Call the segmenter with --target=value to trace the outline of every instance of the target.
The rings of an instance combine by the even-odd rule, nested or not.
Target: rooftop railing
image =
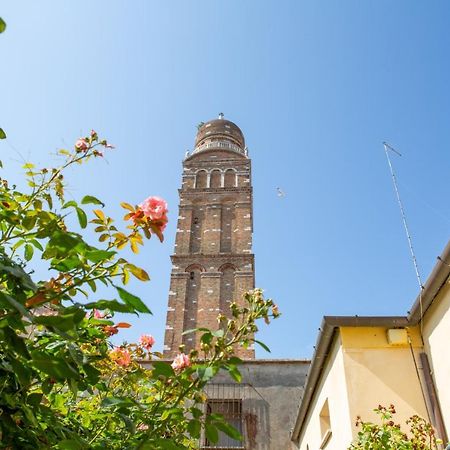
[[[211,149],[224,149],[231,150],[244,155],[247,156],[247,152],[246,149],[243,149],[237,145],[227,141],[215,141],[211,142],[208,142],[196,147],[192,153],[196,153],[204,150]]]

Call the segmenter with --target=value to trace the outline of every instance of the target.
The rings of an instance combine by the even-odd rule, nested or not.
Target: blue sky
[[[8,141],[0,141],[0,152],[8,179],[17,180],[20,175],[20,156],[44,166],[57,163],[52,153],[94,128],[117,146],[104,161],[97,161],[68,175],[70,194],[76,199],[88,193],[103,198],[111,215],[121,217],[120,201],[136,203],[155,193],[167,199],[170,206],[170,221],[163,246],[152,239],[134,261],[147,269],[153,279],[148,284],[133,284],[131,288],[148,303],[155,315],[133,319],[133,327],[121,335],[132,341],[144,332],[154,334],[162,349],[170,271],[169,255],[173,252],[182,159],[186,150],[193,147],[197,123],[215,118],[220,111],[240,126],[246,137],[253,165],[254,209],[254,247],[257,284],[279,303],[283,316],[269,327],[263,325],[259,337],[273,349],[271,355],[259,350],[258,357],[310,358],[322,315],[404,315],[419,292],[382,145],[386,139],[404,155],[393,159],[423,278],[428,275],[449,238],[450,218],[449,190],[450,42],[450,6],[449,2],[391,1],[184,1],[3,1],[0,13],[9,26],[0,39],[2,98],[0,112],[0,124],[8,132]],[[277,185],[286,193],[285,199],[276,197]]]

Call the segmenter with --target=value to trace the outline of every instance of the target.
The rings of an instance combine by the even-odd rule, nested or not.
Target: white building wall
[[[432,374],[434,379],[444,421],[447,432],[450,433],[450,352],[449,348],[450,344],[450,285],[448,281],[441,289],[424,317],[423,324],[423,335],[425,343],[425,350],[428,356]]]
[[[299,445],[299,450],[318,450],[322,448],[329,450],[342,450],[348,448],[352,440],[352,431],[351,427],[352,419],[350,415],[348,400],[347,385],[345,378],[344,361],[340,338],[341,337],[337,336],[332,347],[325,370],[316,388],[316,393],[312,401],[303,429],[303,435],[300,436]],[[329,404],[331,434],[326,445],[323,439],[323,431],[320,425],[320,413],[327,399]]]

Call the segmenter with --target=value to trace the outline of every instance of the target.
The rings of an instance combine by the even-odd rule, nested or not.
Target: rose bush
[[[152,351],[154,340],[151,335],[143,335],[139,343],[112,347],[108,337],[131,325],[114,321],[114,313],[149,314],[150,310],[144,302],[125,288],[131,276],[145,282],[149,279],[147,272],[118,255],[121,250],[128,247],[136,253],[145,240],[155,235],[163,242],[163,231],[167,223],[167,205],[161,198],[151,197],[139,205],[121,204],[126,211],[125,224],[122,228],[105,212],[103,202],[88,194],[79,201],[65,199],[65,171],[69,167],[102,157],[112,146],[93,132],[77,140],[73,149],[59,151],[64,160],[60,167],[37,169],[31,162],[24,165],[29,190],[25,192],[4,179],[0,178],[0,440],[4,449],[58,448],[63,449],[158,449],[195,448],[202,431],[212,443],[217,441],[219,430],[239,439],[239,434],[218,415],[205,416],[203,387],[220,369],[227,370],[234,379],[240,381],[239,359],[233,356],[233,347],[253,344],[258,319],[268,320],[280,314],[271,300],[265,300],[259,290],[246,294],[244,306],[232,305],[233,318],[219,317],[218,331],[201,329],[202,352],[180,353],[173,362],[161,360],[162,355]],[[31,268],[32,263],[48,269],[49,279],[39,281]],[[97,237],[97,244],[88,243],[80,232],[89,226]],[[106,286],[112,298],[98,295],[98,285]],[[79,230],[71,231],[72,217],[76,218]]]
[[[394,422],[394,416],[396,413],[394,405],[387,407],[380,405],[373,411],[381,418],[381,424],[376,424],[369,422],[365,422],[358,416],[355,425],[361,429],[356,440],[349,448],[349,450],[435,450],[442,441],[436,438],[434,429],[426,420],[416,415],[412,416],[406,422],[410,429],[409,434],[401,430],[401,425]]]

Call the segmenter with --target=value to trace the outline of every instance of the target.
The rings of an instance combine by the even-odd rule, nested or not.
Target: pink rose
[[[182,353],[178,355],[177,355],[171,365],[172,367],[175,371],[179,371],[191,365],[191,363],[188,355]]]
[[[166,215],[168,211],[167,209],[167,205],[166,201],[160,198],[155,196],[156,197],[151,197],[147,198],[144,202],[139,205],[139,208],[143,211],[144,215],[148,217],[152,220],[160,220],[164,218],[166,219]]]
[[[150,351],[155,342],[154,336],[142,334],[140,338],[140,345],[148,351]]]
[[[96,309],[94,309],[93,311],[94,315],[93,313],[94,318],[98,319],[102,319],[106,316],[98,310]]]
[[[77,140],[75,144],[75,148],[81,151],[84,151],[88,149],[89,145],[86,139],[82,138],[81,138]]]
[[[119,365],[123,367],[126,367],[130,365],[131,361],[131,356],[128,350],[118,347],[115,348],[115,349],[110,352],[110,358],[114,361]]]

